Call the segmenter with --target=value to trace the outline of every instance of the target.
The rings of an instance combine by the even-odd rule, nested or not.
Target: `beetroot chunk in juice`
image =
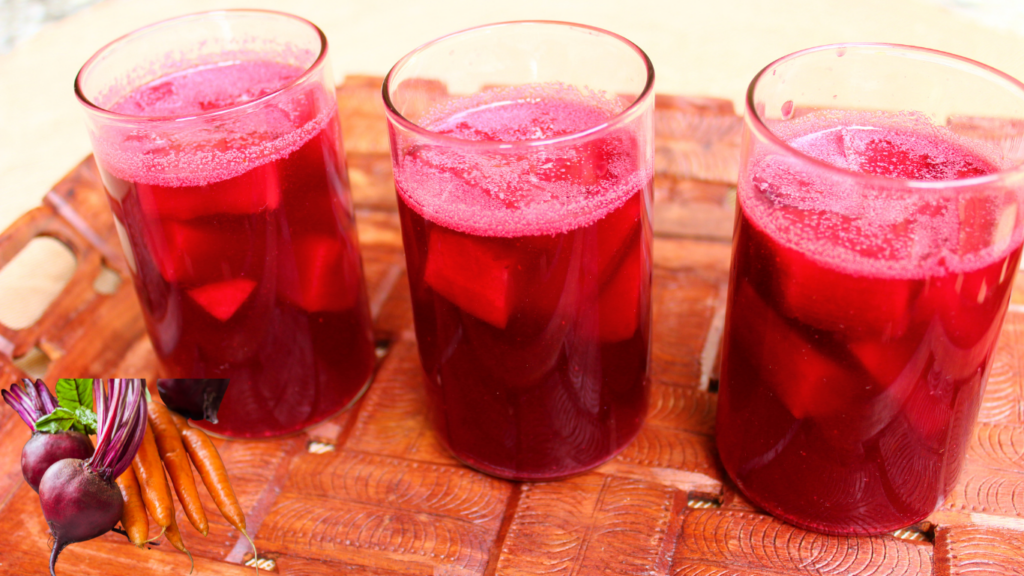
[[[95,147],[103,178],[154,347],[169,377],[231,378],[216,424],[202,423],[211,431],[234,437],[263,437],[298,431],[347,407],[366,386],[374,363],[373,341],[334,102],[317,86],[310,86],[272,106],[261,106],[229,125],[214,112],[260,98],[301,74],[301,69],[270,61],[241,61],[231,64],[186,70],[139,87],[111,107],[114,112],[139,116],[197,116],[190,127],[165,143],[140,139],[131,131],[101,133]]]
[[[519,98],[516,92],[448,111],[424,125],[431,131],[464,140],[449,146],[418,145],[396,153],[396,182],[419,350],[426,377],[431,419],[441,441],[458,459],[484,472],[512,479],[557,478],[587,470],[615,455],[637,434],[646,413],[650,335],[651,230],[648,212],[652,176],[641,169],[635,135],[623,130],[557,150],[552,156],[506,153],[483,158],[459,151],[476,143],[548,138],[599,125],[609,112],[585,101],[559,98],[562,92],[551,88],[544,98]]]
[[[816,531],[843,533],[881,533],[921,521],[950,493],[961,468],[1021,253],[1021,238],[1011,234],[1016,213],[1001,209],[989,190],[955,195],[936,190],[913,198],[882,198],[858,191],[830,189],[777,155],[752,158],[741,179],[721,377],[717,434],[721,461],[742,490],[756,503],[785,520]],[[788,139],[788,144],[804,153],[848,170],[900,179],[941,180],[968,178],[997,171],[995,163],[945,130],[853,116],[849,119],[808,120],[802,133]],[[844,214],[871,215],[857,222]],[[942,248],[951,244],[961,246],[960,253]]]

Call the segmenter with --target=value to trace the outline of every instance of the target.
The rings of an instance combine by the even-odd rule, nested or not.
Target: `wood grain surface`
[[[589,473],[559,482],[515,483],[492,478],[461,466],[438,444],[427,422],[399,229],[386,131],[379,94],[381,77],[348,77],[338,93],[363,258],[381,357],[371,389],[353,408],[301,434],[273,441],[217,441],[262,558],[262,571],[297,576],[347,573],[392,575],[549,574],[840,576],[1024,574],[1024,285],[1018,282],[962,477],[953,493],[925,523],[894,534],[851,538],[821,535],[789,526],[758,510],[735,490],[718,463],[714,445],[718,350],[723,323],[741,124],[729,101],[658,95],[656,109],[653,386],[649,419],[637,439],[612,461]],[[37,323],[19,331],[0,326],[0,385],[25,377],[18,360],[33,350],[50,359],[44,378],[85,375],[157,378],[159,370],[143,324],[96,169],[90,157],[53,188],[41,206],[25,215],[0,236],[0,268],[35,236],[52,236],[70,247],[78,262],[74,277]],[[10,408],[0,408],[0,574],[45,574],[49,545],[37,498],[21,479],[19,454],[30,432]],[[70,547],[60,560],[65,574],[185,574],[189,561],[160,540],[140,551],[112,532],[96,540]],[[199,574],[234,575],[255,573],[248,543],[229,525],[211,514],[210,535],[204,539],[178,518]],[[96,293],[92,284],[105,266],[123,279],[112,294]],[[210,496],[200,487],[207,509],[214,509]]]

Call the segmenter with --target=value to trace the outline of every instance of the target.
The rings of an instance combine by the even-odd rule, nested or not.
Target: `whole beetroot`
[[[95,538],[114,528],[121,518],[123,507],[123,496],[114,481],[130,466],[145,433],[147,414],[142,381],[135,379],[111,379],[109,389],[99,379],[94,389],[97,420],[97,445],[94,455],[86,460],[64,459],[52,465],[43,476],[39,486],[40,503],[54,541],[49,564],[51,576],[55,576],[55,567],[59,554],[70,544]]]
[[[53,434],[36,431],[25,444],[21,457],[21,464],[23,475],[26,481],[38,493],[40,482],[45,472],[56,462],[70,458],[84,460],[92,456],[94,451],[89,438],[85,435],[75,431],[69,430]]]
[[[40,486],[40,502],[55,541],[52,558],[54,563],[59,552],[70,543],[86,541],[104,534],[120,521],[123,509],[123,498],[121,492],[112,481],[105,480],[90,464],[88,460],[74,459],[64,459],[52,465],[44,476]]]
[[[49,432],[39,431],[35,424],[58,409],[56,399],[40,379],[33,383],[27,379],[23,379],[23,388],[14,383],[9,390],[0,391],[4,399],[33,430],[33,434],[24,446],[21,457],[21,465],[24,479],[38,493],[39,483],[43,475],[52,464],[66,458],[84,459],[93,455],[93,447],[88,437],[83,433],[72,430]]]

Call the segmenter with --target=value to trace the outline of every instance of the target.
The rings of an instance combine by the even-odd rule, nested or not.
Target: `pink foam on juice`
[[[753,158],[739,188],[740,213],[735,234],[728,321],[724,337],[717,439],[723,464],[741,488],[757,504],[792,523],[818,531],[842,533],[880,533],[908,525],[925,518],[954,487],[1022,250],[1015,204],[989,189],[956,194],[938,189],[886,191],[884,180],[862,180],[848,187],[833,168],[809,170],[778,154]],[[973,178],[998,171],[998,164],[981,149],[914,118],[849,114],[809,118],[784,137],[795,149],[835,167],[864,174],[922,181]]]
[[[336,109],[326,103],[326,95],[314,84],[295,91],[289,98],[276,100],[272,105],[260,105],[259,100],[278,91],[303,73],[298,67],[267,61],[241,61],[228,64],[189,69],[161,78],[135,89],[108,107],[111,111],[128,116],[175,120],[174,127],[163,133],[141,134],[132,127],[104,126],[97,134],[96,153],[108,170],[120,178],[171,187],[201,186],[245,174],[257,166],[279,159],[293,152],[320,132],[328,122],[336,122]],[[224,115],[226,109],[247,105],[243,114]]]
[[[752,181],[754,189],[745,197],[744,213],[773,237],[789,246],[814,255],[823,265],[855,275],[919,278],[975,266],[998,255],[989,250],[973,250],[990,239],[978,237],[954,255],[938,246],[913,245],[915,233],[925,232],[937,242],[962,234],[1004,216],[993,207],[965,200],[964,206],[949,209],[950,193],[938,190],[900,198],[868,193],[859,185],[840,187],[830,177],[799,169],[780,155],[760,161]],[[998,153],[991,150],[980,150],[946,130],[935,127],[912,115],[893,117],[859,113],[819,119],[812,116],[783,134],[793,148],[825,163],[848,171],[893,179],[926,182],[973,178],[998,171],[999,166],[987,157]],[[912,223],[918,230],[907,229],[905,222],[917,213]],[[1006,251],[1006,241],[996,244],[995,251]]]
[[[596,139],[571,136],[607,123],[617,111],[608,103],[559,86],[544,85],[498,90],[453,103],[420,122],[425,128],[451,138],[442,143],[414,145],[397,153],[395,173],[420,355],[426,374],[432,420],[443,443],[461,460],[486,472],[513,479],[557,478],[589,469],[619,452],[638,431],[646,411],[650,321],[650,223],[646,215],[652,175],[641,167],[639,137],[626,129],[611,130]],[[568,145],[531,147],[522,142],[561,138],[573,140]]]
[[[302,73],[301,69],[287,64],[267,61],[234,62],[199,68],[194,68],[163,77],[132,92],[110,107],[111,111],[127,115],[153,117],[163,116],[181,118],[234,107],[257,99],[277,91]]]
[[[375,360],[371,327],[350,205],[335,104],[317,83],[295,86],[271,103],[261,101],[302,74],[299,68],[268,61],[240,61],[224,65],[193,68],[158,79],[135,90],[110,107],[115,113],[153,118],[153,129],[147,133],[114,122],[100,129],[94,147],[129,262],[154,347],[169,377],[231,378],[217,424],[202,424],[212,431],[236,437],[262,437],[298,431],[343,409],[364,389]],[[240,105],[248,108],[241,115],[225,109]]]
[[[405,168],[398,176],[401,190],[410,191],[404,199],[430,219],[449,228],[476,235],[495,236],[551,235],[590,225],[621,205],[652,176],[638,171],[634,136],[622,133],[595,140],[580,139],[578,144],[560,148],[548,155],[526,146],[522,142],[556,139],[598,127],[609,121],[618,110],[606,101],[583,97],[571,88],[545,86],[540,89],[523,88],[499,92],[502,100],[476,97],[421,122],[429,130],[458,139],[459,144],[420,147],[406,152]],[[484,155],[477,152],[484,145],[492,150]],[[495,146],[504,142],[515,142],[504,149]]]

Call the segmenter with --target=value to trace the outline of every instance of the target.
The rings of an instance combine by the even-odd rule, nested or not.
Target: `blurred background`
[[[60,19],[88,5],[94,4],[99,0],[0,0],[0,54],[8,52],[17,44],[31,37],[47,22]]]
[[[29,38],[43,27],[45,23],[63,18],[89,5],[95,4],[100,0],[0,0],[0,54],[11,51],[17,44]],[[989,26],[1024,34],[1024,3],[1020,0],[925,0],[931,3],[945,8]],[[785,4],[766,0],[763,4]]]

